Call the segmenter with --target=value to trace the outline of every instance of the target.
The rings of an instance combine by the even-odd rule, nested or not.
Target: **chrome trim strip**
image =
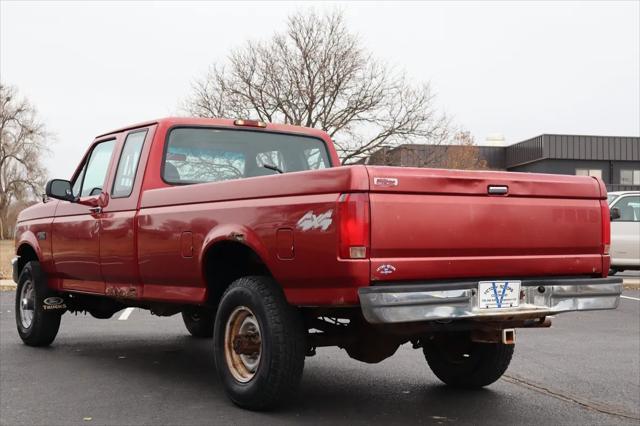
[[[622,279],[606,278],[596,284],[593,279],[587,280],[588,284],[576,284],[575,280],[570,280],[570,285],[558,285],[559,280],[553,280],[554,285],[544,285],[544,281],[540,281],[540,286],[532,286],[522,287],[520,304],[517,308],[497,309],[482,309],[478,307],[478,298],[476,289],[455,289],[455,284],[451,283],[452,290],[428,291],[418,284],[413,292],[404,291],[396,292],[392,286],[367,287],[359,289],[360,304],[365,319],[371,323],[395,323],[440,320],[463,319],[497,319],[529,315],[542,316],[566,312],[611,309],[617,308],[622,290]]]

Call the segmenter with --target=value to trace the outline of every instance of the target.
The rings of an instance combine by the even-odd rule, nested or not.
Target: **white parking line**
[[[638,298],[627,296],[622,295],[619,297],[632,300],[640,301],[640,298]]]
[[[130,308],[126,308],[119,317],[118,320],[127,320],[128,318],[135,308],[129,307]]]

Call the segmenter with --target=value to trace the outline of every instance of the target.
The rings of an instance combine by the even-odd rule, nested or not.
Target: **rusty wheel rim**
[[[224,343],[225,357],[228,369],[237,381],[243,383],[249,382],[255,375],[260,365],[262,343],[260,329],[257,319],[251,310],[243,305],[234,309],[227,321],[225,329],[225,339]]]

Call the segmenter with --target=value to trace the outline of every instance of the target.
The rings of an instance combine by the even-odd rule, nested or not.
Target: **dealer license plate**
[[[480,281],[478,284],[478,307],[481,309],[507,309],[519,306],[521,281]]]

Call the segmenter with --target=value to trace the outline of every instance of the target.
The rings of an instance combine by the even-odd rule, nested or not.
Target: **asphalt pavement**
[[[506,375],[496,383],[480,391],[452,390],[442,385],[430,371],[420,351],[405,345],[392,357],[379,364],[370,365],[351,360],[344,351],[332,348],[320,349],[315,357],[307,358],[301,389],[287,407],[269,413],[254,413],[238,409],[226,398],[215,373],[210,340],[191,339],[178,316],[160,319],[140,310],[122,311],[109,320],[98,320],[89,316],[64,314],[58,338],[50,348],[31,348],[21,344],[14,325],[14,295],[10,292],[0,293],[0,425],[111,425],[344,424],[528,424],[545,425],[568,424],[640,424],[640,290],[628,290],[616,311],[565,314],[557,316],[551,329],[518,330],[515,357]]]

